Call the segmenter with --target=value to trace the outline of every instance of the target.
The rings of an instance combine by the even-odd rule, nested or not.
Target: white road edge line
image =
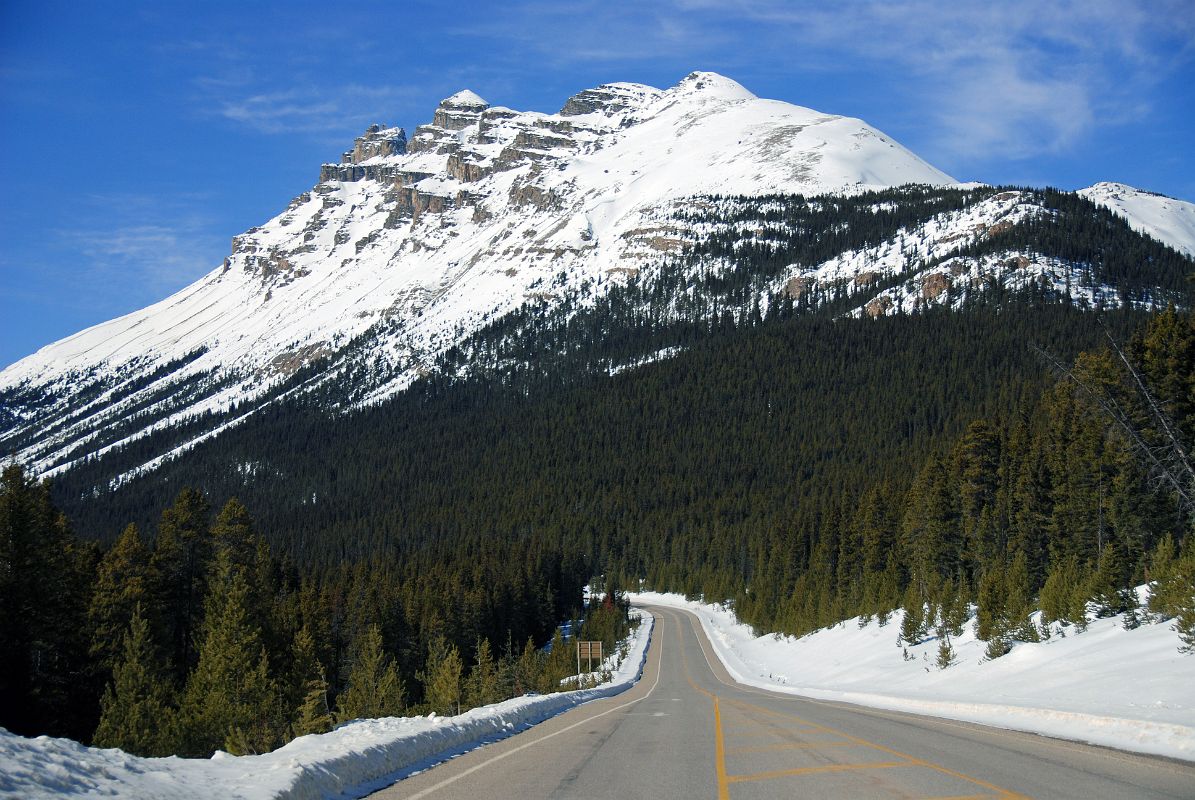
[[[485,768],[500,760],[596,719],[640,702],[650,696],[655,690],[662,672],[662,650],[660,666],[651,688],[644,696],[617,706],[579,721],[559,730],[543,736],[499,754],[456,775],[445,779],[410,796],[407,800],[418,800],[431,794],[475,772]],[[653,628],[653,638],[656,633]],[[659,643],[662,646],[662,637]]]

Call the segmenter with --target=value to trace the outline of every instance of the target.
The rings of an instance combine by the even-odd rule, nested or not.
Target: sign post
[[[582,658],[585,658],[587,663],[587,672],[592,672],[592,661],[595,660],[600,664],[602,661],[602,641],[577,641],[577,653],[578,675],[580,675],[580,663]]]

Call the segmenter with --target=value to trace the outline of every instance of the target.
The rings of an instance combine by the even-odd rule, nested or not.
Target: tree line
[[[232,498],[214,515],[202,493],[185,488],[162,513],[151,538],[130,524],[107,551],[73,536],[64,516],[55,509],[46,484],[33,481],[17,466],[8,466],[0,479],[0,642],[5,654],[0,681],[0,724],[17,733],[62,735],[142,755],[208,756],[218,748],[237,754],[266,752],[297,736],[328,731],[338,721],[406,714],[451,714],[529,692],[558,691],[564,678],[576,673],[570,647],[556,623],[566,615],[577,619],[579,636],[603,640],[609,653],[628,632],[628,609],[610,586],[606,602],[581,612],[581,574],[564,572],[571,562],[557,554],[508,563],[507,575],[488,569],[471,572],[460,558],[429,572],[421,565],[404,568],[381,559],[326,569],[300,569],[275,557],[243,504]]]

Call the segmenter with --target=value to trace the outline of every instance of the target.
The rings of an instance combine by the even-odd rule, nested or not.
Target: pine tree
[[[1118,539],[1113,538],[1103,546],[1096,569],[1092,575],[1086,594],[1094,604],[1096,617],[1101,618],[1113,616],[1120,613],[1124,610],[1121,591],[1127,584],[1127,571],[1123,550]]]
[[[928,629],[925,617],[925,604],[915,585],[910,584],[906,592],[904,600],[904,615],[901,625],[900,639],[907,644],[917,644],[922,641]]]
[[[955,652],[951,644],[949,634],[942,630],[939,634],[939,645],[936,663],[937,667],[942,670],[946,669],[955,663],[956,657]]]
[[[219,747],[234,748],[238,752],[266,752],[276,744],[280,732],[279,703],[276,686],[270,675],[268,656],[261,640],[261,630],[252,624],[247,607],[248,587],[245,577],[234,569],[226,554],[220,554],[207,599],[197,667],[187,680],[180,711],[187,754],[206,756]]]
[[[94,685],[88,667],[89,630],[81,622],[86,619],[95,565],[95,551],[75,541],[65,518],[52,504],[48,483],[34,481],[17,465],[8,465],[0,473],[0,724],[13,732],[29,735],[47,734],[85,739],[95,726],[94,708],[98,687]]]
[[[434,712],[443,715],[453,715],[459,712],[461,693],[461,677],[463,666],[459,651],[455,644],[451,644],[442,636],[438,636],[429,643],[427,662],[424,669],[417,676],[423,685],[425,703]]]
[[[173,505],[162,513],[151,562],[158,583],[156,607],[162,612],[167,644],[177,684],[181,686],[197,661],[194,645],[203,618],[208,576],[212,553],[211,539],[207,523],[209,504],[197,490],[188,488],[180,492]]]
[[[1166,609],[1173,612],[1174,618],[1173,628],[1178,634],[1181,641],[1180,652],[1195,654],[1195,534],[1188,534],[1183,544],[1181,554],[1171,562],[1164,577],[1159,576],[1159,584],[1167,603]]]
[[[328,706],[327,698],[328,686],[321,667],[319,667],[318,676],[306,684],[307,692],[297,710],[296,717],[291,729],[291,736],[296,737],[312,734],[318,734],[330,731],[333,725],[333,718]]]
[[[1086,625],[1084,581],[1081,574],[1081,570],[1077,557],[1070,555],[1056,561],[1052,567],[1041,590],[1039,601],[1042,612],[1042,621],[1046,624],[1057,621],[1066,624],[1075,624],[1082,630]]]
[[[285,637],[279,637],[274,630],[272,608],[274,593],[273,567],[268,546],[263,537],[256,532],[252,518],[247,509],[238,499],[232,498],[225,503],[212,526],[210,533],[213,556],[225,555],[234,570],[244,575],[249,588],[246,603],[251,623],[260,629],[263,642],[271,652],[283,652],[288,645]]]
[[[174,710],[171,706],[169,683],[157,660],[148,625],[137,604],[122,640],[122,652],[113,669],[113,682],[106,688],[101,704],[101,718],[93,739],[96,747],[114,747],[139,756],[169,756],[177,739]]]
[[[1005,582],[1005,575],[1002,568],[991,568],[980,578],[977,602],[977,638],[987,641],[1004,638],[1009,630],[1008,589]]]
[[[1029,616],[1035,609],[1031,589],[1027,558],[1023,552],[1017,552],[1003,582],[1005,593],[1006,622],[1008,630],[1016,639],[1025,642],[1036,642],[1040,640],[1039,632]]]
[[[288,691],[288,707],[293,709],[291,732],[292,737],[315,733],[324,733],[331,729],[333,720],[329,710],[327,698],[328,688],[325,672],[316,655],[315,645],[308,626],[305,625],[296,632],[292,648],[292,662]]]
[[[514,688],[515,696],[519,696],[536,690],[539,684],[540,674],[542,670],[541,659],[532,639],[528,637],[521,654],[514,665]]]
[[[404,687],[393,662],[384,651],[380,628],[374,623],[366,628],[356,645],[353,666],[348,678],[348,687],[340,698],[337,719],[341,721],[396,716],[402,713],[404,706]]]
[[[466,682],[465,704],[470,707],[484,706],[496,702],[501,699],[498,670],[487,639],[482,639],[477,643],[475,661]]]
[[[135,525],[130,524],[100,561],[96,583],[88,613],[88,622],[91,632],[90,656],[101,673],[109,674],[122,652],[122,640],[137,607],[147,607],[152,601],[154,582],[150,569],[149,554]]]
[[[1168,534],[1160,540],[1151,556],[1149,573],[1150,581],[1150,592],[1148,607],[1149,613],[1159,620],[1168,620],[1176,616],[1182,604],[1182,585],[1180,581],[1175,580],[1177,567],[1176,562],[1178,556],[1173,537]]]

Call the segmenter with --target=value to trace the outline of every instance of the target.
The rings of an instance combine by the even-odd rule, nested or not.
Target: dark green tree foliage
[[[464,693],[465,705],[469,707],[483,706],[496,702],[503,697],[499,666],[492,653],[488,640],[482,638],[475,648],[475,660],[469,672]]]
[[[203,618],[208,573],[212,556],[211,536],[208,525],[209,505],[201,493],[191,488],[183,488],[171,506],[161,513],[151,563],[158,582],[156,608],[161,609],[164,638],[175,672],[176,682],[180,687],[197,660],[194,644]]]
[[[113,547],[106,552],[100,561],[87,619],[91,629],[90,657],[102,674],[110,673],[123,650],[122,641],[133,617],[136,608],[148,608],[155,598],[152,593],[158,585],[150,566],[149,552],[142,541],[137,526],[129,524]]]
[[[347,688],[341,698],[337,716],[341,720],[397,716],[403,712],[405,690],[392,659],[383,651],[381,629],[376,625],[369,625],[357,642],[353,668],[348,677]]]
[[[1076,556],[1070,555],[1054,561],[1041,589],[1039,601],[1045,623],[1058,622],[1077,625],[1082,629],[1086,626],[1086,581],[1081,564]]]
[[[235,754],[268,752],[277,742],[279,703],[260,629],[253,622],[248,605],[249,585],[243,570],[235,565],[228,551],[220,551],[210,582],[196,668],[189,675],[181,700],[180,715],[184,732],[183,753],[205,757],[217,749],[226,749]]]
[[[111,542],[131,521],[155,533],[148,575],[155,585],[144,613],[177,688],[219,672],[197,658],[217,623],[203,615],[218,552],[243,583],[240,634],[222,633],[225,642],[254,640],[243,672],[260,667],[278,687],[268,726],[275,742],[298,720],[312,661],[293,646],[306,626],[332,702],[343,709],[366,634],[377,627],[376,658],[421,700],[428,645],[440,639],[483,674],[478,641],[507,642],[497,669],[505,694],[550,686],[576,668],[540,651],[594,573],[734,603],[741,617],[760,629],[802,633],[858,614],[880,617],[904,604],[912,641],[945,626],[975,599],[1001,644],[1031,636],[1021,612],[1037,598],[1052,618],[1082,624],[1096,573],[1111,584],[1155,579],[1176,621],[1185,603],[1182,580],[1145,574],[1160,538],[1171,535],[1176,562],[1190,538],[1187,512],[1080,385],[1053,377],[1029,342],[1068,364],[1084,349],[1074,375],[1116,400],[1153,450],[1167,444],[1153,414],[1140,405],[1118,359],[1100,351],[1106,334],[1094,318],[1043,286],[966,295],[959,309],[876,319],[837,318],[868,298],[843,287],[822,289],[817,298],[774,295],[754,314],[755,298],[788,270],[889,238],[902,227],[982,199],[994,191],[907,189],[858,198],[715,200],[734,222],[766,233],[745,238],[731,226],[660,270],[590,303],[581,294],[553,312],[531,304],[446,353],[432,373],[394,401],[328,418],[327,405],[351,401],[361,366],[311,396],[283,399],[288,383],[234,430],[201,444],[158,472],[108,489],[111,472],[133,469],[171,437],[192,435],[210,420],[159,433],[72,468],[55,485],[56,496],[88,536]],[[95,722],[100,689],[86,667],[88,606],[109,626],[129,612],[114,575],[135,573],[136,557],[111,555],[102,599],[89,601],[96,568],[49,503],[48,490],[6,471],[0,508],[0,644],[15,655],[0,667],[0,725],[30,733],[55,732],[54,714],[75,708]],[[1115,278],[1126,298],[1149,301],[1191,293],[1181,279],[1191,263],[1129,231],[1109,213],[1045,192],[1059,214],[992,238],[1076,263],[1076,280]],[[1187,443],[1193,432],[1192,316],[1167,310],[1129,344],[1128,353]],[[253,725],[208,736],[204,749],[229,743],[252,749]],[[1146,314],[1130,311],[1103,315],[1113,335],[1122,339]],[[245,499],[225,506],[210,530],[205,496],[188,486],[201,486],[208,497]],[[666,347],[682,349],[674,358],[611,374]],[[1088,218],[1078,229],[1059,222],[1069,214]],[[85,696],[77,703],[61,699],[77,687]],[[29,597],[54,599],[33,609]]]
[[[329,687],[324,670],[317,657],[315,644],[308,626],[304,625],[295,635],[292,647],[292,658],[286,706],[294,710],[291,734],[295,737],[317,733],[324,733],[331,729],[333,720],[329,709],[328,700]]]
[[[169,681],[159,662],[148,622],[142,617],[139,604],[134,607],[129,624],[122,638],[122,648],[112,671],[113,677],[102,698],[100,720],[93,742],[96,747],[114,747],[139,756],[167,756],[174,752],[178,734]]]
[[[95,550],[73,539],[65,518],[52,506],[48,487],[27,477],[20,467],[9,465],[0,474],[0,690],[0,724],[14,732],[27,735],[48,734],[86,738],[97,717],[96,690],[88,658],[89,636],[86,621],[95,567]]]
[[[463,671],[463,664],[458,648],[443,637],[436,637],[429,643],[426,663],[423,671],[419,673],[418,677],[423,687],[424,703],[431,711],[443,715],[453,715],[459,713],[462,694],[461,680]]]

